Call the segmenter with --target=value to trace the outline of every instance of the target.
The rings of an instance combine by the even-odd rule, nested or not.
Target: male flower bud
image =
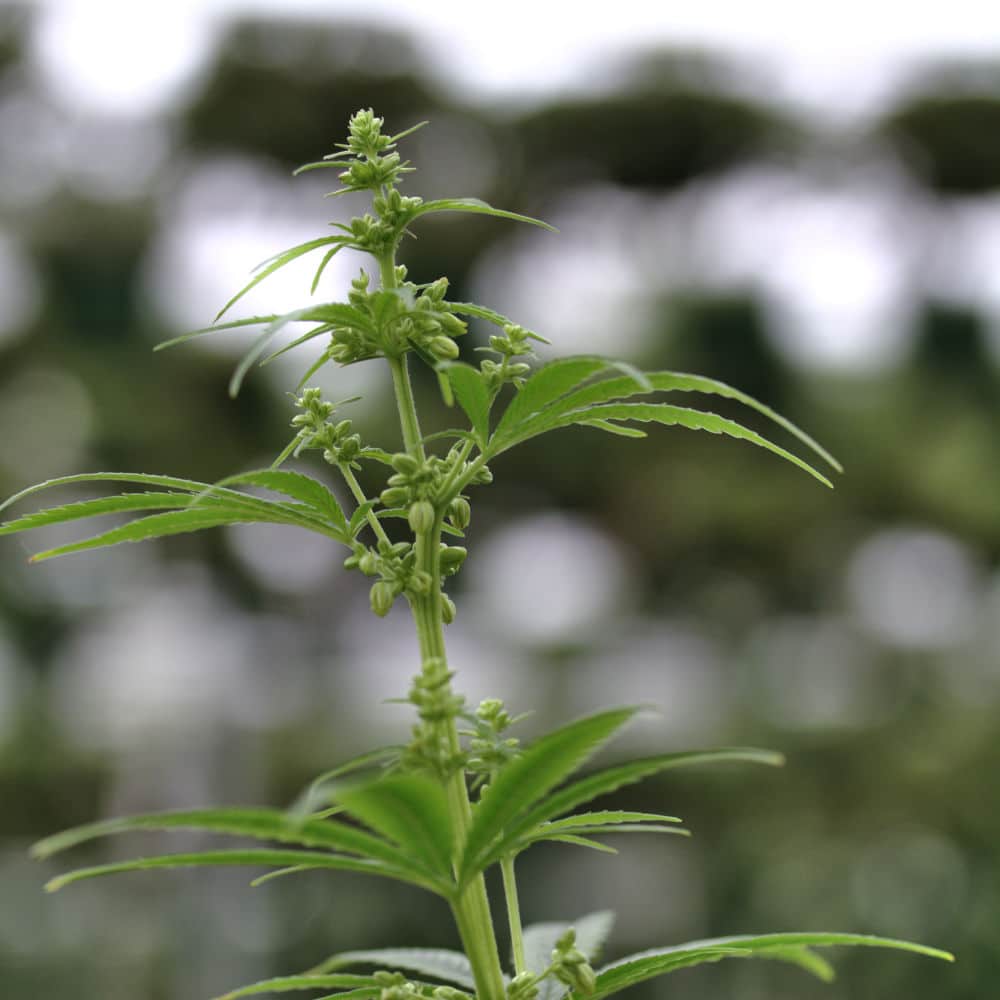
[[[411,529],[417,534],[425,533],[433,527],[435,520],[435,511],[433,506],[428,500],[420,500],[409,506],[408,519]]]
[[[383,490],[379,498],[382,504],[387,507],[397,507],[405,504],[409,498],[409,491],[404,487],[394,486]]]
[[[575,945],[575,930],[571,928],[558,939],[552,954],[553,974],[575,992],[585,995],[591,995],[596,987],[596,976],[586,957]]]
[[[406,475],[413,475],[419,468],[419,461],[408,453],[403,452],[395,454],[391,457],[391,464],[396,472]]]
[[[457,344],[447,336],[435,336],[428,342],[427,347],[430,353],[438,360],[452,360],[458,357],[460,352]]]
[[[457,609],[453,600],[447,594],[441,594],[441,609],[443,622],[450,625],[454,620],[457,613]]]
[[[515,976],[510,982],[507,989],[508,1000],[535,1000],[539,993],[538,976],[533,973],[525,971]]]
[[[383,580],[378,582],[373,585],[370,591],[370,603],[372,611],[379,617],[385,617],[391,609],[394,602],[395,596],[392,586],[387,582]]]
[[[440,553],[440,562],[441,572],[445,575],[453,575],[459,571],[467,555],[467,550],[461,546],[442,546]]]
[[[471,518],[471,507],[468,501],[462,497],[457,497],[449,503],[448,513],[449,519],[454,526],[459,530],[463,530],[469,525]]]
[[[376,555],[369,550],[364,553],[357,561],[357,565],[361,572],[368,576],[374,576],[378,571],[378,561]]]
[[[484,464],[476,473],[472,480],[475,484],[482,485],[487,485],[493,482],[493,475],[489,467]]]

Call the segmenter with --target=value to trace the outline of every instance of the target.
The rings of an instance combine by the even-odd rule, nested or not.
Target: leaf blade
[[[482,868],[482,860],[488,852],[491,844],[517,816],[529,809],[538,799],[575,770],[637,712],[637,708],[629,707],[602,712],[577,720],[542,737],[505,765],[494,780],[488,785],[474,810],[459,867],[461,884]]]
[[[490,215],[494,217],[531,224],[552,232],[558,232],[555,228],[546,222],[526,215],[495,208],[483,200],[476,198],[451,198],[428,201],[422,204],[411,214],[411,220],[430,213],[451,212],[459,212]]]

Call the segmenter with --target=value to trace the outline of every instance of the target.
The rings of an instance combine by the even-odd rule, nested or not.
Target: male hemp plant
[[[334,954],[308,971],[235,989],[226,998],[312,988],[332,998],[402,1000],[601,1000],[633,984],[701,963],[754,956],[791,963],[827,981],[833,972],[814,948],[832,945],[883,946],[951,960],[944,951],[908,942],[847,933],[786,933],[720,938],[658,948],[595,967],[595,956],[610,931],[612,915],[602,910],[571,922],[522,927],[515,870],[517,856],[541,840],[608,851],[602,837],[624,833],[686,834],[677,818],[648,812],[579,808],[627,784],[672,768],[722,761],[778,765],[778,754],[741,748],[662,754],[577,775],[582,766],[638,712],[635,706],[606,710],[570,723],[523,747],[509,730],[517,722],[497,699],[470,708],[453,686],[443,631],[457,611],[443,584],[462,567],[467,551],[457,543],[470,521],[470,492],[491,482],[490,460],[534,436],[574,425],[631,437],[645,436],[635,424],[660,424],[730,436],[766,449],[830,486],[813,464],[731,419],[662,400],[679,392],[726,397],[758,412],[835,470],[838,463],[803,431],[741,391],[707,377],[666,371],[646,372],[595,355],[565,358],[531,369],[532,343],[543,338],[484,306],[448,300],[446,277],[420,286],[395,259],[402,238],[428,214],[443,212],[477,213],[548,228],[547,224],[470,199],[425,200],[400,194],[399,184],[411,168],[395,147],[412,129],[391,137],[370,109],[352,116],[348,139],[336,152],[300,170],[340,168],[338,192],[370,192],[371,210],[269,260],[221,312],[214,325],[173,341],[245,326],[264,327],[233,376],[233,393],[250,368],[318,337],[324,350],[299,383],[292,439],[271,467],[205,483],[167,476],[108,472],[57,478],[22,491],[2,506],[60,485],[104,481],[142,488],[44,509],[0,526],[0,535],[112,513],[137,512],[142,516],[89,538],[37,553],[34,560],[239,522],[295,524],[349,550],[344,565],[371,578],[370,607],[381,617],[401,598],[411,609],[421,664],[407,695],[417,715],[408,746],[375,749],[320,776],[293,809],[225,808],[168,812],[99,822],[49,837],[33,847],[41,859],[99,837],[135,830],[196,829],[281,845],[163,855],[74,870],[47,883],[51,891],[93,877],[145,869],[216,865],[264,867],[260,881],[307,870],[347,870],[405,882],[440,896],[450,907],[464,950],[397,948]],[[347,248],[369,256],[374,265],[354,279],[345,301],[308,305],[289,313],[218,322],[248,290],[291,261],[321,250],[313,291],[332,257]],[[386,366],[394,390],[402,441],[385,448],[367,442],[308,379],[321,366],[366,362]],[[444,402],[464,414],[461,427],[424,437],[410,382],[409,364],[427,365],[436,375]],[[355,502],[346,512],[321,481],[281,467],[287,458],[315,452],[342,477]],[[494,864],[500,867],[513,954],[509,969],[501,961],[483,873]],[[478,366],[457,360],[468,316],[496,326]],[[369,498],[356,475],[361,467],[385,468],[385,489]],[[295,341],[273,350],[275,336],[293,320],[314,324]],[[390,537],[385,524],[394,518],[407,522]]]

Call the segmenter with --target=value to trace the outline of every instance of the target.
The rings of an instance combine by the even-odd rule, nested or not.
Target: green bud
[[[453,600],[447,594],[441,594],[441,609],[443,622],[450,625],[454,620],[457,613],[457,609]]]
[[[457,497],[449,504],[448,515],[451,522],[458,530],[463,530],[469,525],[471,518],[471,507],[468,501],[462,497]]]
[[[378,561],[376,555],[370,551],[366,551],[357,561],[357,565],[361,572],[368,576],[374,576],[378,571]]]
[[[447,336],[435,336],[429,342],[427,346],[431,354],[439,360],[452,360],[458,357],[460,352],[458,345]]]
[[[484,465],[476,473],[473,482],[480,485],[487,485],[493,481],[493,475],[490,469]]]
[[[408,519],[411,528],[417,535],[426,532],[433,527],[436,516],[433,505],[428,500],[420,500],[409,506]]]
[[[379,617],[385,617],[392,607],[395,597],[392,586],[383,580],[374,584],[370,591],[370,603],[372,611]]]
[[[433,583],[433,580],[430,574],[423,570],[419,570],[411,575],[409,582],[409,589],[414,593],[418,595],[426,595],[430,590]]]
[[[390,461],[393,468],[399,473],[406,475],[413,475],[419,468],[419,463],[417,459],[406,453],[397,453],[392,456]]]
[[[409,498],[409,490],[404,487],[389,487],[380,494],[380,502],[387,507],[397,507],[405,505]]]
[[[440,553],[440,560],[441,572],[446,575],[453,575],[459,571],[467,555],[467,551],[464,547],[458,546],[443,546]]]
[[[355,554],[346,558],[343,563],[344,568],[349,570],[358,567],[360,564],[361,555]]]

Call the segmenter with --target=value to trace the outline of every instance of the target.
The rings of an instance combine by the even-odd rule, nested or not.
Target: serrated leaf
[[[526,969],[536,974],[542,973],[551,962],[551,954],[560,938],[572,927],[576,933],[576,947],[593,963],[599,955],[613,927],[614,915],[612,911],[605,910],[591,913],[571,923],[563,922],[547,922],[534,924],[525,928],[523,934]],[[538,984],[540,992],[537,1000],[556,1000],[568,992],[568,986],[550,976]]]
[[[900,950],[951,961],[955,958],[948,952],[911,942],[868,935],[833,933],[785,933],[756,936],[741,936],[712,939],[638,953],[608,965],[597,972],[597,986],[590,1000],[599,1000],[632,985],[678,969],[731,957],[759,957],[793,962],[823,977],[825,966],[803,958],[802,949],[832,946],[865,946]]]
[[[377,995],[383,987],[371,977],[344,974],[334,975],[304,975],[277,977],[257,982],[231,991],[219,996],[215,1000],[236,1000],[241,997],[266,993],[279,993],[298,990],[335,989],[346,989],[351,991],[339,994],[342,997],[361,997]]]
[[[838,472],[843,472],[841,464],[813,438],[791,421],[751,396],[723,382],[702,376],[670,371],[639,373],[648,382],[648,387],[642,387],[637,380],[636,373],[627,372],[625,377],[604,379],[581,388],[565,396],[552,406],[552,413],[576,411],[607,402],[649,392],[696,392],[735,400],[761,414],[795,437]]]
[[[527,812],[508,824],[499,840],[485,855],[482,862],[485,867],[516,848],[520,839],[542,823],[569,811],[600,796],[668,769],[704,763],[745,762],[777,766],[783,763],[783,756],[772,752],[748,748],[725,748],[717,750],[677,752],[636,760],[599,771],[570,784],[548,796]]]
[[[576,721],[549,733],[526,748],[522,753],[505,764],[487,787],[474,809],[460,864],[460,882],[465,882],[485,867],[487,857],[497,857],[490,847],[512,824],[515,818],[525,813],[543,796],[580,766],[637,712],[637,708],[627,707],[595,714]]]
[[[446,949],[424,948],[388,948],[384,949],[350,951],[332,956],[311,971],[325,971],[357,965],[373,965],[392,971],[400,970],[428,976],[474,990],[475,983],[470,962],[463,953]]]
[[[567,834],[555,834],[551,836],[538,838],[539,841],[547,841],[563,843],[595,850],[601,853],[611,854],[615,855],[619,853],[617,849],[610,846],[583,836],[565,833]]]
[[[831,489],[831,481],[802,459],[753,431],[736,422],[713,413],[665,404],[618,403],[600,405],[555,416],[545,415],[532,423],[536,428],[531,436],[578,423],[596,419],[651,422],[720,434],[751,443],[775,454],[798,467]],[[518,433],[513,439],[505,436],[502,445],[489,449],[492,456],[525,439]]]
[[[332,790],[330,799],[344,807],[352,815],[371,828],[395,843],[409,857],[420,861],[430,873],[449,882],[455,848],[446,793],[438,782],[419,774],[395,774],[358,786]]]
[[[451,363],[444,368],[444,372],[460,405],[468,417],[476,435],[477,443],[484,448],[489,434],[489,413],[491,401],[489,392],[482,374],[479,370],[467,364]]]
[[[233,506],[210,509],[193,509],[156,514],[135,520],[126,525],[106,531],[90,538],[56,547],[34,554],[31,558],[31,562],[40,562],[51,558],[127,542],[138,542],[237,523],[253,523],[262,520],[258,512],[247,508]]]
[[[219,482],[219,486],[249,485],[257,486],[283,494],[288,497],[305,503],[322,516],[328,519],[340,530],[346,534],[348,525],[346,518],[335,496],[323,483],[304,474],[288,470],[261,469],[247,472],[228,477]]]
[[[91,840],[138,831],[154,831],[185,829],[269,840],[353,853],[406,870],[410,865],[402,852],[383,840],[352,826],[274,810],[231,807],[227,808],[175,811],[116,818],[80,826],[44,839],[32,846],[32,855],[37,858],[46,858]]]
[[[667,824],[677,824],[681,822],[678,818],[645,813],[618,811],[597,811],[571,816],[563,819],[542,823],[524,836],[522,843],[524,847],[539,840],[548,840],[565,834],[586,835],[607,833],[650,832],[668,833],[688,836],[689,832],[681,827]]]
[[[226,850],[154,856],[74,870],[51,879],[45,886],[46,890],[52,892],[79,881],[107,875],[146,870],[212,866],[290,866],[307,865],[314,868],[352,871],[401,878],[399,874],[381,863],[362,858],[308,851],[262,849],[258,850]]]
[[[275,272],[297,258],[316,249],[336,243],[346,243],[345,237],[337,236],[328,236],[312,240],[281,252],[258,266],[263,269],[246,285],[226,303],[216,316],[217,320],[229,310],[233,305],[258,284]]]
[[[607,359],[590,356],[578,356],[554,361],[537,370],[525,383],[509,404],[495,430],[490,447],[491,454],[500,453],[516,441],[523,440],[518,430],[528,419],[597,374],[608,369],[610,364]]]
[[[172,508],[188,508],[193,502],[192,495],[185,493],[137,492],[75,502],[44,509],[23,516],[13,521],[0,524],[0,535],[12,534],[18,532],[108,514]]]
[[[322,773],[312,780],[300,797],[299,802],[292,810],[299,812],[311,812],[320,798],[322,785],[376,764],[396,761],[405,749],[404,745],[391,745],[364,752],[351,758],[337,766]],[[329,800],[324,797],[323,804],[328,804]]]
[[[195,339],[214,333],[244,327],[256,325],[269,324],[280,318],[279,314],[271,314],[264,316],[257,316],[219,323],[215,323],[210,326],[197,329],[159,343],[153,347],[154,352],[183,344]]]
[[[481,214],[531,224],[552,232],[557,232],[556,228],[541,220],[521,214],[495,208],[483,200],[475,198],[453,198],[433,200],[425,202],[413,212],[411,218],[415,219],[426,214],[445,212],[459,212]]]
[[[610,421],[596,419],[592,420],[582,419],[575,422],[581,426],[587,426],[620,436],[639,439],[647,437],[647,432],[624,425],[616,424]]]

